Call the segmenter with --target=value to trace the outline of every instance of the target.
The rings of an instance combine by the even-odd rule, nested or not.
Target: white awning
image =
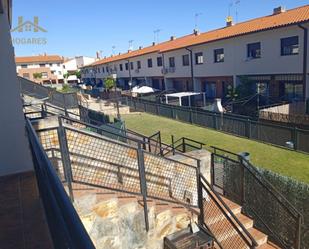
[[[152,88],[148,86],[146,86],[138,87],[136,86],[132,88],[132,93],[146,94],[147,93],[153,93],[159,90]]]
[[[164,96],[169,97],[174,97],[179,98],[191,96],[198,95],[202,94],[203,93],[191,92],[179,92],[177,93],[167,94]]]
[[[77,81],[78,79],[76,75],[72,75],[68,76],[68,81]]]

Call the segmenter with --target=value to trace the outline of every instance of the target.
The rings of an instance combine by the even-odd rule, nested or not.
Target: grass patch
[[[151,135],[160,130],[162,137],[162,141],[169,144],[171,143],[171,135],[174,135],[176,139],[184,136],[190,138],[206,143],[209,146],[216,146],[236,153],[246,151],[251,153],[251,160],[256,166],[268,169],[277,173],[291,177],[301,182],[309,183],[309,155],[276,147],[274,146],[251,140],[230,135],[209,129],[196,126],[174,120],[145,113],[140,113],[136,114],[121,115],[125,121],[126,127],[146,135]]]

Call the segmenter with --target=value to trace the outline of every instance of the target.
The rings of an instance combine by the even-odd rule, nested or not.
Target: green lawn
[[[171,144],[171,135],[174,135],[176,139],[184,136],[190,138],[206,143],[208,146],[213,145],[236,153],[244,151],[247,151],[251,153],[251,160],[256,165],[293,178],[303,182],[309,183],[309,155],[288,150],[242,138],[234,136],[208,129],[157,116],[152,115],[145,113],[139,114],[131,114],[122,116],[126,123],[126,127],[146,135],[151,135],[160,130],[162,137],[162,141]]]

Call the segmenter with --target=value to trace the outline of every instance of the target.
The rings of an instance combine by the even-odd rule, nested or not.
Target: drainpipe
[[[306,96],[307,89],[307,67],[308,49],[308,29],[300,24],[297,26],[302,29],[304,32],[304,38],[303,42],[304,46],[303,53],[303,78],[304,84],[303,89],[303,93],[305,101],[306,101],[306,98],[307,97],[309,98],[309,96],[307,96]],[[307,115],[309,112],[309,108],[307,104],[307,111],[306,109]]]
[[[191,73],[191,82],[192,80],[193,87],[194,89],[194,73],[193,68],[194,70],[193,65],[193,53],[191,49],[187,48],[185,48],[186,50],[190,52],[190,59]]]
[[[127,60],[128,64],[129,74],[131,85],[132,86],[133,85],[133,81],[131,73],[131,69],[130,60]],[[131,87],[130,86],[130,88],[131,88]]]
[[[162,54],[162,71],[164,80],[165,90],[165,91],[168,90],[167,87],[167,83],[165,75],[165,62],[164,53],[160,53]]]

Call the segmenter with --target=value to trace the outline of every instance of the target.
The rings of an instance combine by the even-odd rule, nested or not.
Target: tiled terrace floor
[[[47,249],[54,248],[51,240],[43,207],[39,196],[38,189],[34,172],[28,172],[14,175],[0,177],[0,248],[7,249]]]

